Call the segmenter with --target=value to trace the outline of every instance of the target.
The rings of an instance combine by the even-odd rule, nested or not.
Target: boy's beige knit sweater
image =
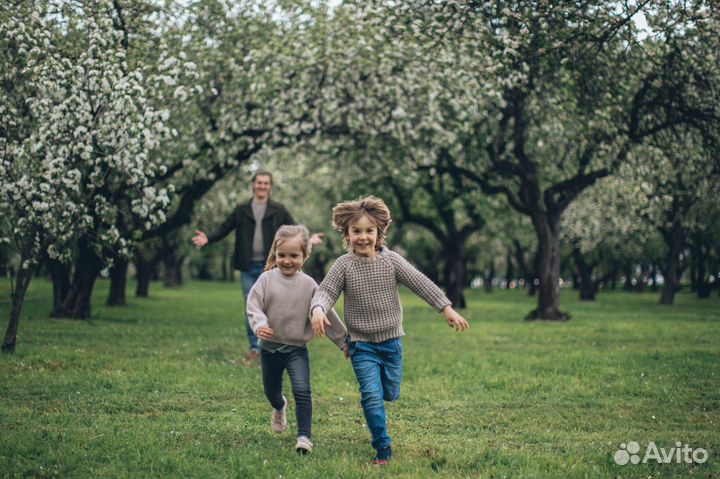
[[[253,331],[257,334],[257,329],[264,325],[268,325],[274,332],[271,342],[298,346],[304,346],[314,337],[309,316],[311,300],[318,287],[314,279],[300,271],[288,278],[278,268],[262,273],[249,293],[247,304],[248,320]],[[326,329],[327,335],[338,347],[343,348],[347,335],[347,330],[333,309],[327,316],[331,323]]]
[[[351,341],[380,342],[405,335],[402,326],[403,316],[397,284],[403,284],[424,300],[438,312],[451,303],[441,289],[398,254],[384,247],[375,257],[360,257],[351,252],[339,257],[333,265],[312,300],[312,307],[321,306],[326,312],[335,304],[341,293],[344,293],[344,318]]]

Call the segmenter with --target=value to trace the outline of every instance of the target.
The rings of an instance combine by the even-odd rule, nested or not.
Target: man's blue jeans
[[[349,342],[349,353],[354,371],[359,384],[361,396],[361,403],[368,427],[372,435],[372,446],[377,450],[390,446],[391,440],[387,432],[386,415],[384,401],[394,401],[399,398],[402,375],[402,347],[401,338],[396,338],[379,343],[361,342]]]
[[[247,299],[251,289],[264,270],[265,262],[250,262],[249,270],[245,271],[241,271],[241,280],[245,303],[245,318],[246,332],[251,351],[260,351],[258,344],[258,339],[249,324],[247,313]]]

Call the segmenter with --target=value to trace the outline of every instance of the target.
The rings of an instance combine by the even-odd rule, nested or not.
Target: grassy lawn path
[[[680,293],[674,307],[659,306],[657,294],[600,293],[596,303],[579,303],[575,291],[563,291],[561,306],[574,316],[567,324],[529,323],[521,319],[534,305],[534,299],[519,291],[468,292],[469,308],[464,312],[472,327],[464,334],[453,332],[436,313],[414,296],[403,292],[405,322],[403,387],[399,402],[388,405],[389,425],[396,457],[385,471],[368,466],[373,451],[359,404],[359,392],[349,361],[326,339],[310,343],[314,406],[313,455],[299,458],[294,451],[294,407],[286,380],[290,404],[289,431],[278,437],[269,428],[270,409],[263,395],[259,367],[240,362],[246,350],[239,283],[194,282],[174,291],[153,283],[149,300],[132,299],[124,309],[103,307],[108,281],[98,282],[92,321],[49,320],[51,284],[37,279],[30,285],[15,355],[0,357],[0,477],[235,477],[239,478],[394,477],[699,477],[720,478],[720,298],[699,301],[689,293]],[[650,441],[667,450],[678,442],[709,451],[705,464],[616,464],[612,455],[629,440],[640,443],[642,457]],[[9,304],[0,300],[3,334],[8,322]],[[9,283],[0,281],[0,297],[8,299]]]

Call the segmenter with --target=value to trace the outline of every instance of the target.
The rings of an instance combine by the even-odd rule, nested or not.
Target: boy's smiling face
[[[377,252],[375,248],[377,240],[377,227],[366,215],[362,215],[356,222],[350,224],[348,230],[349,241],[354,253],[359,256],[366,257],[376,256]]]

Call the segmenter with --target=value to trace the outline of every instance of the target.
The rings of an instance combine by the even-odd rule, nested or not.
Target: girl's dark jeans
[[[268,400],[274,409],[279,410],[283,407],[282,389],[283,371],[287,369],[295,402],[296,416],[298,427],[298,436],[311,437],[312,411],[312,403],[310,383],[310,372],[308,349],[304,347],[287,352],[278,352],[272,353],[261,349],[261,362],[264,391]]]

